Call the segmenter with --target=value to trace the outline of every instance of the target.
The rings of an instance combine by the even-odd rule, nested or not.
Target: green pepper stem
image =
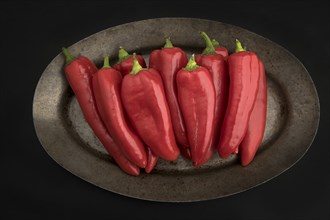
[[[103,67],[101,68],[111,68],[109,61],[109,56],[105,56],[104,59]]]
[[[235,42],[236,45],[235,52],[239,52],[246,51],[246,48],[242,46],[241,42],[237,39],[236,40],[236,44]]]
[[[136,75],[137,73],[143,69],[141,65],[139,63],[136,57],[136,53],[133,53],[133,66],[131,71],[130,74]]]
[[[130,54],[122,47],[121,46],[118,52],[118,56],[119,62],[120,62],[128,58],[130,55]]]
[[[167,37],[165,41],[166,41],[164,47],[165,48],[173,48],[173,45],[170,39],[170,37]]]
[[[205,41],[206,45],[206,48],[203,50],[202,55],[216,54],[214,47],[211,40],[208,35],[204,32],[200,32],[201,35]]]
[[[215,39],[211,39],[213,40],[211,41],[214,48],[221,47],[220,43]]]
[[[73,61],[74,59],[74,58],[67,49],[68,48],[62,47],[62,51],[65,57],[66,61],[66,65],[67,65]]]
[[[189,60],[185,68],[182,69],[189,71],[192,71],[200,67],[201,66],[198,66],[195,60],[195,56],[193,53]]]

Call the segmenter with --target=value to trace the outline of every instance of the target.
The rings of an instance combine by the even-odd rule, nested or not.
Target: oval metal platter
[[[318,127],[319,117],[319,102],[316,90],[309,74],[300,61],[284,48],[263,37],[239,27],[214,21],[188,18],[160,18],[135,22],[112,27],[92,35],[72,45],[69,49],[74,56],[84,55],[88,57],[100,66],[104,55],[109,55],[113,62],[117,62],[117,54],[119,46],[123,46],[127,51],[141,53],[148,61],[148,55],[152,50],[161,48],[164,43],[164,38],[170,36],[174,45],[182,48],[187,52],[188,56],[193,53],[200,53],[205,46],[199,32],[204,31],[211,37],[217,39],[232,53],[236,37],[250,50],[256,52],[265,65],[268,85],[268,101],[267,124],[263,142],[253,162],[248,167],[242,167],[236,155],[223,160],[215,153],[212,159],[206,164],[198,168],[192,166],[191,162],[180,156],[176,161],[170,162],[160,160],[150,175],[143,172],[137,177],[130,176],[122,172],[107,153],[85,121],[75,97],[66,80],[63,70],[65,60],[62,54],[58,54],[45,69],[36,88],[33,103],[33,118],[37,135],[46,152],[60,165],[75,175],[88,182],[112,192],[131,197],[147,200],[169,202],[177,202],[198,201],[219,198],[241,192],[261,184],[275,177],[295,164],[306,152],[312,143]]]

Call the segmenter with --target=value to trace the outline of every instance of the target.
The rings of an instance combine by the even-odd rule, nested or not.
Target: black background
[[[1,92],[1,140],[0,157],[0,219],[139,219],[143,218],[148,219],[160,218],[169,219],[242,219],[329,219],[330,196],[329,165],[329,87],[329,6],[319,1],[274,1],[270,2],[260,1],[175,1],[137,1],[124,0],[116,2],[107,1],[39,2],[0,2],[1,30],[0,34]],[[156,17],[190,17],[210,19],[240,26],[270,39],[288,49],[303,63],[311,75],[318,91],[321,105],[321,119],[318,133],[309,151],[297,164],[287,171],[269,182],[248,191],[225,198],[202,202],[186,203],[163,203],[144,201],[125,197],[106,191],[88,183],[71,174],[53,161],[43,149],[38,140],[33,126],[32,111],[33,94],[39,78],[50,61],[59,53],[62,46],[69,46],[79,40],[103,29],[128,22]]]

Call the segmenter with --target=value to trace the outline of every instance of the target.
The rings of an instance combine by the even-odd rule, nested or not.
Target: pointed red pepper
[[[253,159],[262,141],[264,134],[266,124],[267,104],[267,87],[265,71],[263,63],[259,59],[260,78],[258,90],[254,106],[249,119],[248,126],[246,133],[239,148],[240,153],[241,163],[243,166],[247,166]]]
[[[213,41],[211,41],[216,53],[222,55],[226,61],[228,58],[228,52],[227,48],[224,47],[220,45],[220,44],[217,40],[213,39],[211,40]]]
[[[211,145],[208,157],[211,158],[219,142],[220,135],[220,131],[226,110],[228,97],[229,87],[229,76],[227,70],[227,65],[222,55],[217,54],[210,39],[205,32],[201,32],[201,34],[204,39],[206,43],[206,47],[202,54],[196,56],[196,63],[199,65],[204,67],[208,69],[211,75],[215,90],[216,96],[215,114],[214,123],[214,132],[210,144]]]
[[[126,121],[123,108],[122,103],[120,96],[120,90],[122,79],[121,73],[113,68],[110,67],[109,62],[109,58],[107,55],[104,59],[104,64],[102,68],[97,71],[97,72],[93,77],[93,87],[96,103],[99,110],[100,115],[104,122],[109,133],[116,143],[122,150],[122,151],[128,159],[142,168],[146,167],[147,161],[147,157],[144,146],[142,142],[138,136],[131,130]]]
[[[176,140],[180,149],[184,156],[190,159],[191,158],[186,131],[177,98],[176,77],[177,72],[181,69],[185,67],[188,61],[185,52],[181,49],[177,47],[174,47],[172,43],[169,38],[166,38],[166,42],[163,48],[159,50],[155,50],[150,54],[149,63],[150,68],[156,69],[160,74],[162,78],[164,86],[165,93],[168,105],[170,110],[172,123]]]
[[[255,101],[258,88],[260,75],[259,60],[256,54],[252,52],[245,51],[240,42],[236,39],[236,53],[231,54],[228,58],[228,65],[230,82],[229,89],[229,95],[227,108],[220,135],[220,141],[218,147],[218,152],[221,157],[225,159],[237,149],[243,138],[246,132],[250,115]]]
[[[66,48],[63,48],[63,53],[66,58],[66,65],[64,69],[65,74],[68,81],[76,97],[81,109],[84,116],[87,122],[95,134],[108,152],[122,169],[129,174],[134,175],[139,175],[140,171],[139,167],[134,164],[127,159],[123,154],[119,148],[115,143],[107,131],[106,127],[101,119],[96,105],[93,91],[92,86],[92,77],[97,71],[95,64],[86,57],[73,58]]]
[[[190,149],[191,149],[192,160],[194,166],[199,166],[206,162],[209,158],[210,144],[214,130],[215,109],[216,97],[214,86],[210,73],[206,68],[198,66],[195,61],[193,54],[186,67],[178,72],[176,79],[178,90],[178,98],[180,107],[184,120],[186,126]]]
[[[113,68],[117,70],[124,76],[130,73],[132,69],[133,65],[133,56],[128,53],[124,48],[120,47],[119,51],[118,52],[118,59],[119,59],[118,63],[113,66]],[[140,55],[136,55],[138,61],[140,65],[144,68],[146,67],[146,64],[144,58]]]
[[[169,110],[165,95],[163,83],[158,71],[152,68],[148,69],[144,69],[138,62],[134,53],[134,64],[131,73],[126,75],[123,79],[121,93],[124,106],[131,123],[139,135],[154,154],[166,160],[176,160],[180,153],[176,144]]]
[[[150,173],[153,169],[157,163],[158,159],[158,156],[153,153],[149,147],[147,147],[147,151],[148,157],[147,166],[146,164],[145,171],[146,173]]]

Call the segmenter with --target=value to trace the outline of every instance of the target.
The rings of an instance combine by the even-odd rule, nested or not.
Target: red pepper
[[[212,44],[215,49],[215,51],[216,53],[221,55],[223,56],[226,61],[228,57],[228,52],[227,48],[221,46],[217,40],[213,39],[212,40]]]
[[[104,122],[109,133],[116,143],[122,150],[122,151],[128,159],[143,169],[147,163],[147,156],[144,147],[144,145],[140,139],[130,128],[127,124],[124,113],[120,96],[120,90],[122,79],[121,73],[113,68],[110,67],[109,62],[109,58],[107,55],[104,59],[104,64],[102,68],[93,76],[93,88],[95,99],[100,115]]]
[[[266,77],[263,63],[259,59],[260,74],[260,78],[258,90],[256,98],[255,103],[250,116],[247,130],[245,135],[239,148],[240,152],[241,164],[246,167],[253,159],[262,141],[266,124],[267,102],[267,88]]]
[[[150,173],[152,171],[156,164],[158,159],[157,155],[154,154],[149,147],[147,147],[148,159],[147,165],[146,165],[145,169],[146,173]]]
[[[136,58],[134,53],[134,64],[131,73],[126,75],[123,79],[121,93],[124,106],[131,123],[139,135],[151,150],[156,155],[166,160],[176,160],[180,153],[176,144],[169,110],[165,95],[163,83],[158,71],[152,68],[148,69],[143,69]]]
[[[249,119],[256,97],[260,77],[259,60],[255,53],[246,51],[242,47],[241,43],[236,39],[236,53],[232,54],[228,58],[228,65],[230,82],[229,89],[229,95],[227,108],[220,135],[220,141],[218,147],[218,153],[222,158],[226,158],[237,149],[246,132]]]
[[[139,167],[134,164],[127,159],[122,153],[118,146],[114,142],[107,131],[105,126],[100,117],[95,101],[92,86],[92,76],[96,73],[97,69],[94,63],[85,57],[81,57],[74,59],[71,55],[66,48],[63,48],[63,52],[66,58],[66,65],[64,70],[67,79],[76,97],[81,109],[84,116],[87,122],[95,134],[108,152],[122,169],[129,174],[134,175],[139,175],[140,171]]]
[[[178,72],[176,79],[178,91],[178,98],[180,107],[184,120],[186,126],[189,143],[191,151],[193,166],[199,166],[206,162],[209,158],[210,144],[214,130],[215,109],[216,97],[214,86],[210,73],[206,68],[198,66],[195,61],[193,54],[186,67]]]
[[[216,53],[214,48],[210,39],[205,32],[200,32],[205,41],[207,46],[201,55],[196,55],[196,60],[197,64],[204,67],[208,69],[211,75],[215,90],[216,96],[215,114],[214,123],[214,132],[210,144],[211,145],[208,157],[211,158],[219,142],[220,135],[220,131],[226,110],[228,97],[229,83],[229,78],[227,70],[227,65],[222,55]]]
[[[131,55],[125,50],[121,47],[120,48],[118,54],[118,59],[119,59],[118,63],[112,67],[120,72],[121,72],[122,76],[124,76],[130,73],[132,69],[133,65],[133,56]],[[136,55],[137,58],[140,65],[144,68],[146,67],[146,64],[144,58],[140,55]]]
[[[181,69],[185,67],[188,61],[185,52],[178,47],[174,47],[169,38],[167,38],[165,45],[161,50],[155,50],[150,54],[149,61],[149,67],[157,70],[160,74],[162,78],[164,86],[165,93],[168,105],[170,110],[172,123],[176,140],[181,151],[187,158],[191,158],[186,131],[183,120],[180,110],[177,98],[176,77],[177,72]]]

